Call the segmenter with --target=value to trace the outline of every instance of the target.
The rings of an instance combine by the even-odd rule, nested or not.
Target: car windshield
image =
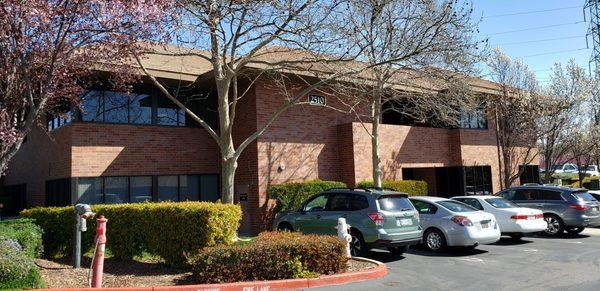
[[[583,201],[596,201],[596,199],[590,194],[586,191],[578,191],[572,193],[578,200]]]
[[[444,201],[442,201],[436,202],[440,205],[446,208],[451,211],[456,212],[471,212],[476,211],[478,210],[470,206],[460,202],[448,200]]]
[[[563,165],[553,165],[552,168],[554,170],[558,170],[563,168]]]
[[[378,200],[380,209],[384,211],[408,211],[414,209],[412,205],[408,199],[402,196],[387,195],[385,196],[381,196]]]
[[[489,198],[491,199],[486,199],[484,200],[495,208],[515,208],[519,207],[519,206],[512,202],[503,198]]]
[[[586,170],[587,171],[595,171],[596,169],[596,167],[594,166],[588,166]]]

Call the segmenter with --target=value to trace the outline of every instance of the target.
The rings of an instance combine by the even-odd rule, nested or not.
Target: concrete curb
[[[380,262],[360,257],[355,257],[352,259],[378,264],[375,268],[359,271],[340,274],[328,275],[323,275],[318,278],[300,279],[277,280],[267,281],[243,282],[220,284],[210,284],[192,285],[170,286],[131,287],[107,288],[89,288],[85,289],[79,288],[68,288],[42,289],[46,291],[71,290],[94,290],[117,291],[212,291],[236,291],[240,290],[247,291],[262,291],[279,290],[302,289],[343,284],[363,281],[375,279],[383,277],[388,274],[386,265]]]

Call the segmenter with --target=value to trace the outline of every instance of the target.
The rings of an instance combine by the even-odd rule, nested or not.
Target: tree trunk
[[[221,190],[222,194],[221,199],[222,203],[229,204],[234,204],[234,180],[237,167],[237,158],[230,158],[222,161],[222,165]]]
[[[381,113],[381,96],[379,92],[374,92],[373,96],[373,100],[371,103],[371,122],[373,127],[371,131],[371,150],[373,158],[373,187],[379,188],[383,187],[381,180],[381,156],[379,152],[379,120]]]

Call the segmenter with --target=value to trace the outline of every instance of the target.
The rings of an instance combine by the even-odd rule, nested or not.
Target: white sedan
[[[458,196],[451,199],[465,203],[477,209],[493,214],[496,218],[502,234],[507,235],[514,239],[521,239],[525,234],[543,231],[548,227],[541,210],[521,207],[501,197],[493,196]]]

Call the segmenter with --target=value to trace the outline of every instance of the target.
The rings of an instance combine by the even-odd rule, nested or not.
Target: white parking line
[[[483,259],[477,258],[457,258],[455,259],[467,262],[480,263],[484,263],[485,265],[485,261]]]
[[[581,233],[585,235],[600,236],[600,229],[598,228],[587,228]]]

